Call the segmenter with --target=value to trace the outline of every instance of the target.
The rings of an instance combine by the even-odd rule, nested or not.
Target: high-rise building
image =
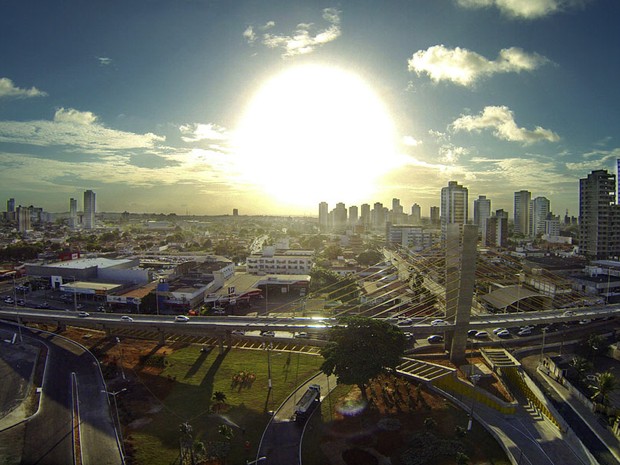
[[[348,219],[349,223],[351,226],[355,226],[358,222],[358,207],[356,206],[350,206],[348,210]]]
[[[508,239],[508,214],[502,210],[497,210],[495,214],[486,219],[485,235],[482,236],[482,245],[489,247],[506,247]]]
[[[403,213],[403,208],[401,204],[400,203],[400,199],[394,198],[392,200],[392,204],[391,219],[392,223],[396,224],[400,224],[404,222]]]
[[[96,198],[96,194],[92,190],[88,190],[84,192],[84,200],[83,204],[84,206],[83,227],[86,229],[95,229]]]
[[[474,200],[474,224],[478,226],[479,232],[481,235],[481,237],[485,237],[486,219],[491,216],[491,203],[490,199],[487,199],[485,195],[480,195],[478,199]]]
[[[333,211],[333,226],[336,232],[342,232],[346,229],[347,223],[347,210],[345,204],[339,201]]]
[[[420,225],[421,223],[421,206],[416,203],[414,203],[411,208],[411,220],[412,224],[416,225]]]
[[[530,214],[529,216],[530,210],[531,192],[524,190],[514,193],[514,233],[526,236],[529,234]]]
[[[31,208],[27,207],[18,206],[16,210],[16,214],[18,225],[18,232],[26,232],[31,229]]]
[[[370,225],[371,219],[371,212],[370,205],[365,203],[361,205],[360,216],[360,221],[359,221],[362,225],[366,227]]]
[[[328,230],[329,212],[328,207],[328,203],[326,202],[320,202],[319,205],[319,227],[320,231],[324,232]]]
[[[591,259],[601,259],[618,258],[620,254],[620,207],[616,203],[616,177],[605,170],[597,170],[591,172],[586,178],[580,179],[579,202],[579,235],[580,253]]]
[[[11,213],[15,212],[15,199],[13,198],[11,198],[7,200],[7,213]]]
[[[433,225],[439,225],[440,223],[440,208],[436,206],[431,206],[430,209],[430,220]]]
[[[69,225],[72,229],[76,228],[78,224],[77,207],[77,199],[71,198],[70,197],[69,214]]]
[[[545,223],[550,213],[550,201],[545,197],[537,197],[531,201],[530,215],[529,236],[536,237],[537,235],[545,233]]]
[[[442,239],[445,239],[446,235],[447,225],[452,223],[459,224],[466,224],[468,220],[468,189],[454,181],[450,181],[447,187],[442,188],[441,193],[441,225]]]
[[[239,210],[237,208],[233,208],[233,216],[236,217],[239,215]]]
[[[386,220],[387,220],[384,208],[382,202],[375,202],[373,209],[371,213],[371,223],[373,228],[378,230],[385,228]]]

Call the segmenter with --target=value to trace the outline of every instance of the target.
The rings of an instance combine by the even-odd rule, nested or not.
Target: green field
[[[134,463],[145,465],[168,465],[175,462],[179,455],[179,424],[189,422],[193,429],[195,439],[207,444],[211,441],[224,441],[217,428],[224,423],[233,427],[234,436],[231,441],[231,450],[226,463],[245,463],[246,459],[255,456],[259,440],[270,417],[269,411],[276,410],[279,405],[298,385],[317,372],[322,361],[322,357],[271,351],[272,390],[268,397],[268,351],[233,349],[220,356],[217,349],[208,354],[200,352],[199,347],[189,346],[166,356],[166,367],[160,377],[173,379],[170,393],[161,402],[159,412],[148,416],[153,420],[136,430],[130,432],[130,441],[134,450]],[[214,414],[212,408],[213,403],[212,396],[215,391],[225,392],[227,408],[218,415]],[[241,372],[253,372],[256,378],[251,385],[232,386],[233,376]],[[144,385],[148,390],[148,380]],[[251,444],[246,447],[246,440]]]

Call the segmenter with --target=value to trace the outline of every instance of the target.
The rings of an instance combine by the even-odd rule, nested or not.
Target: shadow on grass
[[[207,357],[208,357],[209,353],[208,351],[201,351],[199,356],[194,363],[187,372],[184,377],[184,379],[190,378],[191,377],[195,375],[203,364]],[[217,357],[215,361],[214,363],[217,363]],[[221,365],[221,360],[220,363]],[[204,384],[204,379],[203,382]]]

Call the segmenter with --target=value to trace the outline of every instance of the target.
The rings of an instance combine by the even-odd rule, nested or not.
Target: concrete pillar
[[[158,341],[160,345],[164,345],[165,343],[165,333],[164,331],[160,329],[159,332],[159,341]]]
[[[459,289],[460,245],[461,233],[459,224],[449,223],[446,229],[445,256],[445,289],[446,311],[445,319],[451,322],[454,320],[456,314]],[[445,348],[450,349],[452,338],[452,331],[444,331],[444,344]]]
[[[226,330],[225,335],[226,346],[229,348],[232,348],[232,337],[231,332],[230,330]]]
[[[459,284],[456,311],[454,319],[455,327],[450,350],[450,358],[453,363],[458,364],[466,360],[467,334],[469,327],[475,281],[477,251],[478,227],[475,225],[463,225],[463,231],[458,282]]]

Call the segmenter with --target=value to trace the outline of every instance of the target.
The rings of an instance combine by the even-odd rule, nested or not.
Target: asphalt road
[[[115,465],[123,463],[115,431],[109,403],[97,362],[92,355],[73,342],[56,335],[43,333],[37,335],[28,329],[23,336],[43,341],[49,349],[43,384],[43,389],[38,412],[27,421],[9,430],[11,435],[15,435],[16,431],[22,434],[24,441],[21,464],[26,465],[59,465],[72,464],[74,455],[74,438],[72,420],[72,394],[71,379],[72,373],[76,374],[80,416],[80,430],[82,461],[83,465]],[[0,442],[6,441],[8,433],[4,432],[0,434]]]

